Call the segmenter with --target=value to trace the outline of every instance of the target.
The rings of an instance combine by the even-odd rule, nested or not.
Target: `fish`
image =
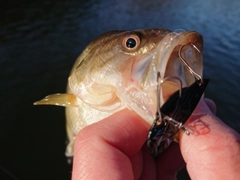
[[[148,123],[151,125],[154,121],[157,109],[157,94],[158,78],[163,79],[166,77],[178,77],[182,83],[182,87],[188,87],[196,80],[179,59],[178,52],[181,47],[181,54],[185,60],[197,74],[202,75],[203,69],[202,53],[198,52],[193,48],[193,44],[200,52],[203,50],[203,38],[197,31],[173,31],[161,28],[154,29],[124,30],[117,30],[104,33],[91,42],[82,52],[74,64],[68,79],[67,89],[66,93],[62,93],[52,94],[34,103],[36,105],[54,105],[66,107],[66,129],[69,142],[66,148],[65,156],[72,157],[74,148],[74,140],[79,131],[90,124],[97,122],[125,108],[133,110]],[[179,84],[174,78],[170,78],[162,84],[161,102],[164,103],[175,92],[179,89]]]

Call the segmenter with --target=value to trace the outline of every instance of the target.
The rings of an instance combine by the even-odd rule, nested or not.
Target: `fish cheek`
[[[124,81],[127,83],[132,83],[134,82],[134,78],[133,80],[132,75],[134,71],[134,66],[136,65],[137,61],[137,57],[135,56],[131,57],[130,57],[124,61],[124,62],[119,68],[119,72],[120,72],[122,76]]]

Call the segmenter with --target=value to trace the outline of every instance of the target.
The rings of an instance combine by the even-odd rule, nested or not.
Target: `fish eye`
[[[130,50],[136,50],[140,44],[140,40],[138,36],[136,35],[130,35],[128,36],[127,36],[123,39],[122,44],[125,49]]]

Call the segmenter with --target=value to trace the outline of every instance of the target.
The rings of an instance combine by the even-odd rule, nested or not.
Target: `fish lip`
[[[202,53],[203,45],[203,41],[202,36],[198,33],[194,31],[185,31],[181,32],[171,32],[166,35],[156,46],[153,51],[150,51],[147,55],[143,56],[140,62],[136,65],[134,70],[132,73],[132,79],[140,83],[142,89],[148,89],[155,88],[152,86],[156,86],[157,73],[159,72],[162,79],[169,76],[174,76],[179,77],[179,74],[175,73],[175,75],[171,69],[175,69],[176,72],[179,71],[180,65],[182,69],[182,73],[180,78],[184,87],[189,85],[193,83],[194,77],[188,74],[188,79],[185,78],[187,71],[181,61],[180,61],[178,53],[180,48],[183,46],[189,45],[191,43],[195,45]],[[201,57],[195,61],[199,64],[195,70],[201,77],[203,72],[202,63],[202,55],[200,54]],[[146,76],[145,74],[148,70],[150,65],[151,66],[149,71]],[[154,68],[151,67],[156,67]]]

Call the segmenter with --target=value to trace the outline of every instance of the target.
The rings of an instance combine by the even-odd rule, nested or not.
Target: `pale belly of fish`
[[[66,107],[67,131],[69,142],[65,153],[67,157],[73,156],[73,149],[75,137],[80,130],[88,125],[101,120],[122,109],[128,108],[134,111],[150,124],[152,124],[157,110],[157,73],[160,72],[160,78],[170,77],[178,77],[182,83],[183,87],[191,85],[195,79],[182,63],[179,59],[178,53],[180,48],[184,46],[181,53],[185,60],[195,72],[202,76],[203,69],[202,54],[193,49],[192,43],[201,52],[203,48],[203,42],[202,37],[199,33],[192,31],[173,32],[165,29],[143,29],[145,30],[125,31],[114,31],[108,32],[100,36],[89,44],[77,59],[68,78],[67,93],[50,95],[41,100],[36,102],[35,105],[57,105]],[[179,85],[174,78],[171,78],[162,84],[161,102],[165,102],[173,92],[179,89]]]

